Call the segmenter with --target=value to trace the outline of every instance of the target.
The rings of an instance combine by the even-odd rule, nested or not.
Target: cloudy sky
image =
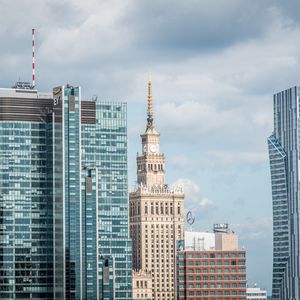
[[[139,134],[145,130],[146,99],[148,71],[152,72],[155,120],[156,127],[161,133],[161,147],[167,158],[167,178],[169,183],[178,182],[185,184],[186,196],[186,209],[194,212],[196,219],[193,229],[209,230],[214,222],[229,222],[240,237],[240,246],[246,247],[248,262],[248,279],[250,284],[256,283],[270,292],[271,282],[272,242],[272,216],[270,182],[266,140],[272,131],[272,93],[299,84],[300,62],[300,46],[299,1],[243,0],[154,0],[150,1],[138,0],[75,0],[71,1],[55,0],[0,0],[1,13],[0,26],[0,87],[10,87],[17,80],[29,80],[31,76],[31,28],[36,27],[37,86],[40,91],[50,91],[54,85],[69,83],[81,85],[84,97],[89,98],[96,94],[102,100],[128,101],[128,117],[130,186],[134,184],[136,152],[141,149]]]

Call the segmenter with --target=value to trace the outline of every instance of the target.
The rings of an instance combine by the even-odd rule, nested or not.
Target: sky
[[[239,237],[241,247],[245,247],[247,254],[248,281],[250,285],[256,283],[270,292],[272,272],[272,213],[269,164],[266,139],[272,132],[272,94],[300,83],[300,40],[299,1],[243,0],[154,0],[150,1],[140,0],[68,0],[0,0],[1,17],[0,22],[0,87],[10,87],[18,80],[31,80],[31,28],[36,28],[36,84],[39,91],[51,91],[54,86],[70,83],[81,86],[83,97],[87,99],[97,95],[101,100],[124,101],[128,102],[129,186],[134,186],[136,152],[141,152],[140,135],[146,128],[147,74],[152,73],[154,110],[154,123],[161,136],[161,148],[166,157],[167,183],[180,183],[185,185],[185,210],[194,212],[195,222],[191,230],[211,230],[213,223],[228,222]]]

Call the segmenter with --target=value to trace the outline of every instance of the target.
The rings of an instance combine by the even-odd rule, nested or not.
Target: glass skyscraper
[[[48,107],[52,105],[52,94],[39,94],[31,90],[9,89],[0,89],[0,299],[52,299],[53,283],[53,247],[52,212],[52,194],[48,179],[49,178],[48,159],[50,150],[47,146],[49,142],[48,128]]]
[[[106,102],[81,100],[81,88],[68,85],[55,88],[53,94],[41,94],[34,90],[0,89],[0,247],[1,254],[0,269],[0,299],[131,299],[131,242],[128,236],[127,159],[127,135],[126,104]]]
[[[273,208],[273,267],[272,300],[295,300],[300,299],[299,282],[299,193],[300,186],[299,161],[300,140],[299,105],[300,87],[294,87],[274,95],[273,103],[274,107],[274,131],[268,139],[269,155],[270,161]]]

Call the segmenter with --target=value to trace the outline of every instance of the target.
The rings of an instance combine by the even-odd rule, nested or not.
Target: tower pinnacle
[[[153,127],[153,114],[152,97],[152,84],[151,77],[149,74],[148,87],[148,101],[147,118],[147,129]]]

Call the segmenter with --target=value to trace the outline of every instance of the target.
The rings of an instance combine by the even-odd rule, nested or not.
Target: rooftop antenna
[[[35,43],[34,38],[35,40],[35,30],[33,27],[32,32],[32,83],[25,81],[21,81],[21,79],[19,75],[19,80],[12,88],[18,89],[21,90],[31,90],[35,89],[35,48],[34,50]]]
[[[34,49],[35,45],[35,30],[33,27],[32,32],[32,87],[35,88],[35,47]]]

